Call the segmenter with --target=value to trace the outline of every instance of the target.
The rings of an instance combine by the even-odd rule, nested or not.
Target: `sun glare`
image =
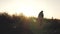
[[[33,9],[30,7],[22,7],[17,9],[15,10],[17,11],[10,11],[8,12],[10,15],[15,14],[19,15],[21,13],[28,17],[31,16],[35,15],[34,14]]]
[[[60,12],[59,12],[60,10],[59,10],[59,3],[57,3],[57,2],[55,3],[55,1],[52,1],[52,2],[51,1],[45,1],[45,0],[11,0],[11,1],[2,1],[0,0],[0,12],[6,12],[6,13],[9,13],[11,16],[12,14],[16,14],[19,15],[20,13],[23,13],[24,15],[29,17],[30,16],[38,17],[39,12],[42,10],[44,11],[44,17],[46,17],[46,18],[51,18],[51,17],[54,17],[54,18],[60,18],[60,16],[58,16]],[[56,11],[58,11],[57,13]],[[56,4],[56,5],[55,5]],[[57,5],[58,4],[58,5]],[[2,11],[1,10],[2,10]]]
[[[24,6],[26,5],[22,6],[17,9],[16,10],[17,15],[18,14],[23,13],[24,15],[29,17],[30,16],[34,16],[34,11],[32,6]]]

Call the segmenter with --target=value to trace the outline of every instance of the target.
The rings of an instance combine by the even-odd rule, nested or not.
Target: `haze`
[[[13,14],[18,13],[16,14],[22,13],[27,16],[33,16],[38,17],[39,12],[42,10],[44,11],[44,16],[45,18],[49,18],[53,17],[59,19],[60,19],[60,14],[59,16],[60,12],[60,0],[0,0],[0,12],[6,12],[10,14]]]

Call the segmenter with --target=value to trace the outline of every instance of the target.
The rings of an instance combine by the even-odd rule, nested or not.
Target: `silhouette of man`
[[[38,17],[43,18],[44,17],[43,12],[44,11],[41,11],[38,16]]]
[[[43,20],[44,14],[43,16],[43,11],[41,11],[38,16],[38,21],[40,24],[40,26],[43,22]]]

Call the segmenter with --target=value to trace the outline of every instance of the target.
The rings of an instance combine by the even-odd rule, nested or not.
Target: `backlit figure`
[[[41,11],[38,16],[38,21],[40,24],[40,26],[43,22],[43,20],[44,14],[43,16],[43,11]]]

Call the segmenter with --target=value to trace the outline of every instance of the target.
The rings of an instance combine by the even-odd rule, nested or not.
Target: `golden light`
[[[51,18],[53,16],[54,18],[60,18],[60,16],[58,16],[60,12],[60,10],[59,10],[60,8],[59,6],[60,6],[60,4],[57,1],[56,2],[51,0],[51,1],[45,1],[45,0],[9,0],[9,1],[5,1],[3,0],[4,1],[0,0],[0,12],[4,12],[4,11],[10,14],[11,16],[12,14],[20,14],[20,13],[23,13],[24,15],[26,15],[26,16],[35,16],[35,17],[38,17],[38,15],[41,10],[43,10],[44,11],[44,17],[46,17],[46,18]],[[52,1],[52,2],[51,1]],[[2,11],[1,11],[2,10]],[[58,12],[57,12],[58,11]]]

